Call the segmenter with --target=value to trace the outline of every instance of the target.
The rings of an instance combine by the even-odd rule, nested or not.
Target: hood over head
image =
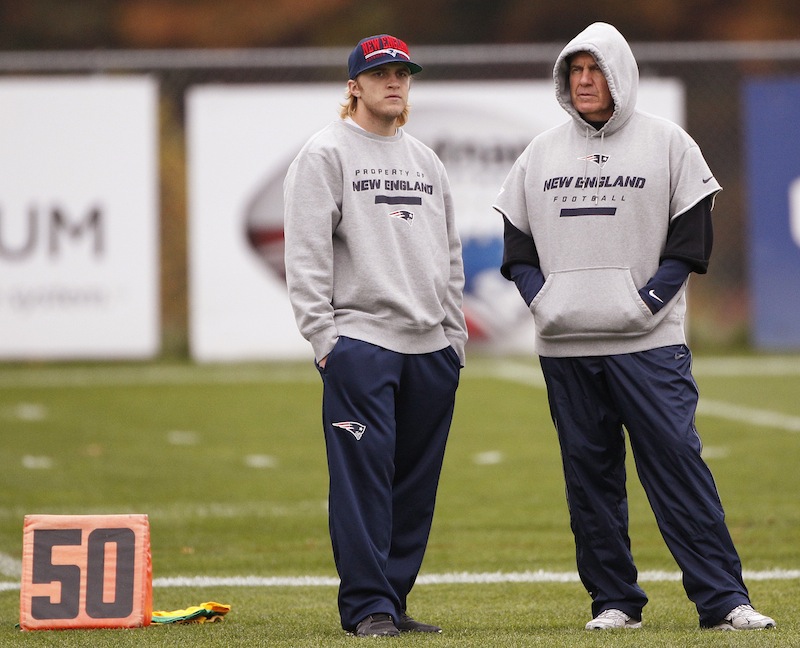
[[[635,110],[638,90],[639,78],[638,66],[628,43],[619,31],[609,23],[597,22],[590,25],[567,44],[557,58],[553,72],[557,100],[564,110],[581,124],[586,124],[571,103],[569,77],[569,57],[580,52],[587,52],[592,55],[605,75],[614,104],[614,113],[603,130],[607,133],[613,132],[628,120]]]

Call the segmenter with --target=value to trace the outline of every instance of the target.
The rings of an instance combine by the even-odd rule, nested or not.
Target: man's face
[[[356,113],[366,112],[367,119],[386,122],[393,121],[403,113],[408,101],[411,74],[409,68],[404,63],[388,63],[368,70],[357,76],[357,80],[350,80],[348,84],[351,93],[358,98]]]
[[[614,105],[605,76],[592,55],[586,52],[580,52],[572,57],[569,66],[569,72],[570,92],[572,104],[582,117],[588,121],[598,122],[607,121],[613,115]]]

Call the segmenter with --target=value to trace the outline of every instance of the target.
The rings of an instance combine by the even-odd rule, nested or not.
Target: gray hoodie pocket
[[[644,334],[652,329],[660,318],[654,318],[645,304],[640,298],[628,268],[618,267],[600,267],[556,272],[549,275],[543,287],[530,306],[539,335],[544,338],[558,339],[583,338],[613,336],[634,336]]]

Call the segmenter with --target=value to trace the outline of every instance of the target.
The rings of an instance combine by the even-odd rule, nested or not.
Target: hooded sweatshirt
[[[668,345],[685,344],[686,282],[663,308],[653,314],[638,292],[656,272],[665,250],[671,224],[694,206],[721,190],[694,140],[682,129],[671,121],[637,110],[638,67],[627,41],[612,25],[595,22],[567,44],[557,58],[553,73],[557,100],[571,119],[537,136],[517,160],[504,183],[494,206],[506,219],[506,225],[530,240],[531,255],[546,281],[529,305],[535,321],[537,353],[544,356],[559,357],[606,355],[635,352]],[[614,104],[613,116],[599,129],[585,121],[570,102],[569,56],[581,52],[590,52],[605,75]]]
[[[284,226],[287,287],[300,333],[311,343],[317,360],[328,355],[341,335],[407,354],[431,353],[452,345],[463,366],[467,329],[461,308],[464,277],[461,248],[447,175],[440,160],[431,149],[399,128],[395,136],[381,137],[340,119],[310,138],[291,164],[284,182]]]

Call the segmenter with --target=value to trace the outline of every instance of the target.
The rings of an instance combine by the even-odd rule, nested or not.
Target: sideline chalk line
[[[149,385],[251,384],[255,383],[296,382],[318,383],[318,376],[310,362],[204,365],[147,365],[138,367],[105,365],[90,367],[39,367],[31,369],[0,370],[0,388],[41,388],[70,386],[88,388],[104,386]],[[748,357],[733,356],[694,358],[693,373],[697,376],[800,376],[800,358],[796,355]],[[767,427],[793,432],[800,432],[800,417],[762,409],[745,407],[730,403],[705,399],[701,396],[698,414],[751,425]],[[463,378],[491,377],[543,389],[545,385],[540,367],[534,358],[526,359],[478,357],[468,363]]]
[[[200,576],[186,577],[175,577],[153,578],[153,588],[252,587],[256,588],[283,587],[334,587],[339,585],[339,578],[311,576],[279,577],[240,576],[224,577]],[[519,572],[455,572],[439,574],[421,574],[417,580],[416,585],[485,584],[514,583],[578,583],[579,579],[577,572],[557,572],[539,570]],[[782,580],[800,580],[800,570],[773,569],[764,571],[744,571],[744,580],[755,581]],[[642,571],[639,575],[639,582],[664,582],[681,580],[681,572],[659,571]],[[0,592],[20,589],[19,582],[0,582]]]
[[[132,385],[242,384],[250,383],[299,382],[319,383],[319,377],[310,359],[306,361],[187,364],[153,364],[137,366],[102,364],[86,367],[63,367],[51,366],[7,369],[0,367],[0,388],[90,387]],[[788,354],[764,356],[722,356],[694,357],[693,371],[696,376],[740,376],[747,377],[800,375],[800,356]],[[524,359],[474,355],[468,358],[463,378],[489,376],[544,386],[538,361],[533,356]]]
[[[800,374],[800,361],[794,357],[761,359],[739,358],[718,358],[698,361],[694,363],[693,373],[697,376],[705,375],[720,376],[775,376]],[[770,410],[741,406],[733,403],[706,399],[701,395],[697,410],[698,414],[749,425],[772,428],[795,433],[800,432],[800,416],[789,415]],[[545,383],[540,368],[534,363],[511,362],[507,361],[495,363],[481,367],[480,373],[499,379],[544,389]]]

